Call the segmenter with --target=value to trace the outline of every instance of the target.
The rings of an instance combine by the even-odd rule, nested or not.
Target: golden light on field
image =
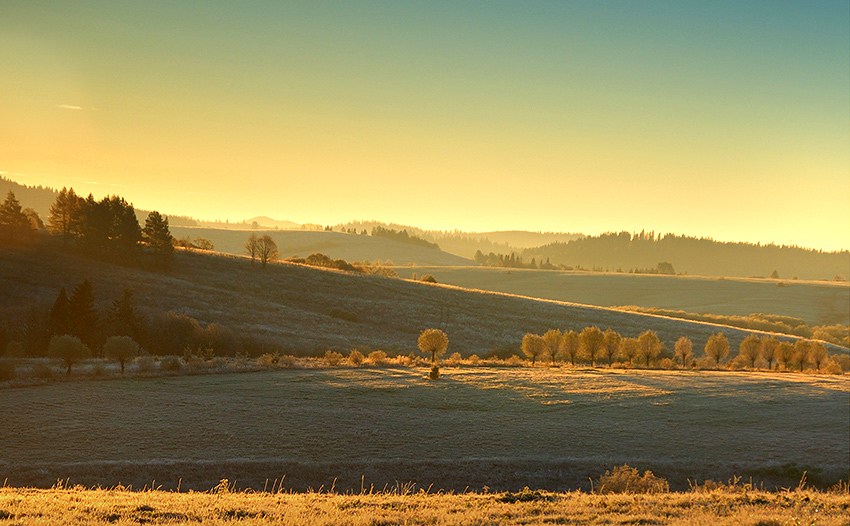
[[[139,207],[198,217],[239,220],[258,215],[323,224],[373,218],[429,228],[476,230],[516,229],[597,232],[613,230],[672,232],[731,240],[790,243],[831,250],[847,248],[850,225],[850,41],[847,4],[820,4],[816,7],[740,5],[668,6],[646,3],[479,5],[474,4],[222,6],[84,4],[4,2],[0,15],[0,170],[23,183],[75,187],[80,193],[121,193]]]

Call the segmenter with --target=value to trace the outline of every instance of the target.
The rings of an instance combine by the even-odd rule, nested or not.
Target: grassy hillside
[[[243,487],[260,489],[285,476],[283,487],[299,491],[334,485],[340,491],[410,482],[435,489],[518,490],[525,486],[552,490],[591,489],[588,479],[624,462],[667,479],[673,489],[687,489],[690,481],[727,480],[737,475],[769,487],[795,487],[806,470],[809,483],[823,488],[846,478],[850,467],[850,414],[847,410],[850,377],[720,372],[619,371],[539,367],[533,368],[444,367],[440,381],[427,380],[427,368],[380,368],[290,369],[256,373],[57,383],[38,387],[7,390],[0,397],[3,431],[0,435],[0,478],[12,485],[50,486],[59,478],[86,485],[132,484],[136,489],[155,480],[165,488],[209,489],[225,477]]]
[[[848,283],[736,278],[722,279],[692,276],[675,276],[495,268],[487,267],[428,267],[424,268],[397,268],[398,275],[408,278],[415,274],[433,274],[438,282],[469,288],[608,307],[631,305],[679,310],[690,312],[745,316],[752,313],[760,313],[799,317],[811,325],[850,324],[850,287]]]
[[[317,252],[323,253],[335,259],[344,259],[348,261],[389,261],[398,265],[476,265],[473,261],[437,250],[399,242],[384,238],[364,235],[324,231],[283,230],[279,231],[263,231],[275,240],[282,257],[298,255],[304,257]],[[210,239],[214,244],[217,251],[237,255],[245,254],[244,245],[251,231],[242,230],[229,230],[191,227],[171,227],[172,234],[179,239],[188,236],[191,240],[198,236]]]
[[[124,286],[132,286],[142,310],[183,312],[205,323],[217,322],[234,330],[239,334],[265,338],[292,352],[322,352],[330,348],[347,350],[356,345],[406,353],[416,350],[417,334],[429,327],[443,328],[451,340],[449,351],[466,355],[507,347],[518,350],[522,336],[527,332],[542,333],[551,328],[580,330],[589,325],[612,328],[626,336],[635,336],[648,329],[655,330],[670,350],[681,335],[693,339],[695,355],[699,355],[709,335],[722,329],[729,339],[734,357],[738,344],[749,332],[726,327],[567,303],[540,300],[374,276],[356,275],[283,263],[271,265],[264,270],[241,257],[199,253],[177,252],[172,271],[160,272],[118,266],[83,258],[43,244],[27,248],[10,248],[0,251],[0,313],[24,315],[29,305],[51,306],[60,287],[70,287],[90,277],[101,308],[119,296]],[[352,322],[330,315],[335,310],[357,314],[359,322]]]

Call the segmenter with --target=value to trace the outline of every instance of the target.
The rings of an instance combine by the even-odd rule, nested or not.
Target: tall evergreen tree
[[[48,330],[51,336],[58,335],[69,334],[70,330],[70,302],[67,295],[65,287],[62,287],[49,314],[48,321]]]
[[[108,331],[110,336],[127,336],[137,339],[138,335],[138,325],[139,321],[135,305],[134,293],[131,287],[125,287],[120,298],[113,301],[108,311],[107,316]]]
[[[21,205],[12,191],[9,191],[5,200],[0,206],[0,241],[4,240],[13,242],[22,240],[32,236],[34,232],[29,219],[22,211]]]
[[[144,229],[142,231],[143,240],[153,249],[157,257],[162,261],[168,261],[173,255],[173,238],[170,232],[167,217],[163,217],[158,211],[152,211],[148,216],[146,220]]]
[[[73,289],[69,301],[69,312],[70,334],[77,337],[86,345],[91,349],[96,349],[99,336],[99,318],[98,313],[95,307],[92,284],[87,278]]]
[[[50,208],[50,214],[48,220],[49,228],[51,232],[61,235],[65,244],[72,237],[74,216],[78,209],[79,198],[73,189],[67,189],[63,187],[58,194],[56,199]]]

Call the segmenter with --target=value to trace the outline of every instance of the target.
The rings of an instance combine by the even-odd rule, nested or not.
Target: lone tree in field
[[[555,329],[551,329],[542,336],[545,342],[546,353],[551,357],[553,367],[556,364],[556,359],[563,349],[563,335],[560,330]]]
[[[579,335],[580,348],[583,355],[591,362],[591,366],[595,368],[595,362],[601,351],[603,346],[604,336],[601,330],[595,326],[590,327],[585,327]]]
[[[760,338],[756,335],[752,334],[746,337],[741,343],[739,347],[739,360],[744,363],[748,364],[751,368],[755,369],[755,364],[761,354],[762,342]]]
[[[705,354],[713,359],[718,367],[722,360],[728,355],[730,350],[728,341],[724,333],[720,332],[719,333],[713,334],[709,337],[705,346]]]
[[[528,333],[523,336],[521,347],[523,353],[532,360],[532,366],[534,366],[537,358],[545,352],[546,348],[546,342],[543,337],[532,333]]]
[[[257,241],[257,255],[264,269],[268,262],[276,260],[279,256],[278,248],[275,242],[268,234],[263,234]]]
[[[640,355],[644,357],[647,367],[650,367],[650,361],[659,355],[664,347],[660,340],[655,332],[648,330],[639,336],[638,341]]]
[[[72,366],[86,358],[91,354],[89,349],[79,338],[68,335],[62,335],[51,338],[48,348],[48,355],[61,360],[67,368],[67,375],[70,377]]]
[[[777,352],[779,345],[779,340],[774,336],[762,340],[760,356],[766,361],[768,366],[768,370],[772,370],[774,361],[777,361]]]
[[[146,243],[153,249],[154,253],[159,260],[164,263],[170,261],[173,256],[174,249],[173,244],[173,238],[169,229],[168,219],[155,210],[149,213],[145,222],[145,226],[142,230],[142,239]]]
[[[619,350],[622,339],[621,335],[612,329],[608,328],[603,334],[603,338],[602,357],[606,358],[608,362],[609,368],[612,366],[613,360]]]
[[[432,363],[436,364],[437,357],[443,355],[447,350],[449,341],[447,336],[442,330],[436,329],[427,329],[421,333],[418,339],[418,346],[421,352],[428,354],[429,352],[432,357]]]
[[[563,344],[564,354],[569,357],[571,364],[575,366],[576,359],[579,355],[580,347],[579,335],[574,331],[571,330],[563,334]]]
[[[138,355],[140,350],[139,345],[131,338],[127,336],[114,336],[107,339],[103,347],[104,355],[119,362],[122,376],[125,370],[125,363],[129,360]]]
[[[622,356],[628,359],[630,367],[633,363],[633,362],[639,351],[639,344],[637,338],[624,338],[621,343],[620,351]]]
[[[251,257],[251,264],[253,265],[256,258],[258,254],[258,242],[259,238],[255,232],[252,232],[249,236],[244,246],[245,250],[245,253]]]
[[[675,355],[679,357],[682,361],[682,366],[686,368],[688,359],[692,356],[692,352],[693,346],[692,342],[689,338],[682,336],[676,341],[674,345]]]

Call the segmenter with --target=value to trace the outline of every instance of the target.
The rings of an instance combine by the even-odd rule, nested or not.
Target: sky
[[[119,194],[141,208],[201,218],[239,221],[260,215],[303,223],[336,224],[350,220],[373,219],[434,229],[600,232],[652,230],[734,241],[793,244],[825,250],[850,249],[850,1],[740,1],[306,2],[109,1],[65,2],[0,1],[0,173],[23,184],[73,187],[78,193]]]

